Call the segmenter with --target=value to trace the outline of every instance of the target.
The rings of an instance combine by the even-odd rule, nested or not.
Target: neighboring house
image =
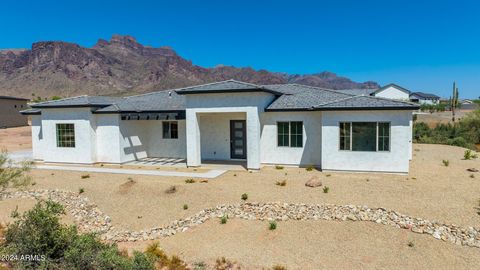
[[[367,96],[357,96],[319,88],[293,84],[269,85],[258,85],[231,80],[122,98],[93,97],[83,96],[35,104],[23,113],[32,115],[33,154],[35,159],[51,162],[84,163],[123,163],[149,157],[185,158],[188,166],[201,166],[203,160],[245,160],[248,169],[258,169],[264,164],[281,164],[299,166],[313,165],[325,170],[397,172],[406,173],[409,169],[409,161],[412,156],[412,112],[420,107],[411,103]]]
[[[395,84],[391,83],[373,92],[371,95],[377,97],[393,99],[398,100],[409,101],[410,93],[410,91],[402,87]]]
[[[409,101],[410,91],[406,89],[395,84],[392,83],[378,89],[355,89],[335,90],[342,93],[363,96],[373,96],[383,98],[393,99],[396,100]]]
[[[421,92],[413,92],[410,96],[410,101],[421,104],[438,104],[440,100],[440,97],[434,94],[427,93]]]
[[[27,109],[27,103],[28,99],[6,96],[0,96],[0,128],[16,127],[20,126],[24,126],[28,125],[28,121],[27,116],[21,114],[20,111]]]

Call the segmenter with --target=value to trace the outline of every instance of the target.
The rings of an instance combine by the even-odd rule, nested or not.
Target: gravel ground
[[[205,208],[225,203],[239,202],[242,193],[248,193],[250,201],[308,203],[321,203],[366,205],[370,207],[387,207],[408,215],[464,226],[478,226],[480,219],[478,212],[480,193],[480,173],[470,173],[465,170],[472,167],[480,169],[480,160],[462,160],[464,149],[440,145],[414,145],[414,157],[409,175],[397,175],[362,173],[328,173],[295,168],[276,169],[271,167],[264,168],[258,173],[232,171],[205,183],[185,184],[185,178],[175,177],[132,176],[134,183],[128,183],[128,175],[90,174],[89,178],[81,179],[82,173],[38,170],[31,173],[36,183],[32,188],[55,188],[76,191],[82,186],[85,190],[85,195],[105,213],[111,216],[114,227],[137,230],[164,225],[174,220],[192,215]],[[465,269],[478,264],[479,249],[460,247],[397,229],[363,223],[312,222],[294,222],[280,223],[274,237],[267,231],[264,223],[233,220],[221,228],[217,222],[210,222],[190,231],[162,240],[161,245],[172,254],[178,254],[188,260],[208,260],[224,255],[235,259],[249,266],[261,266],[270,267],[275,263],[287,264],[289,269],[336,268],[350,268],[357,265],[368,268],[404,269],[410,267],[414,268]],[[318,176],[331,191],[326,195],[321,188],[308,188],[303,185],[311,176]],[[170,195],[164,192],[174,184],[178,191]],[[143,243],[129,243],[128,248],[142,248]],[[276,186],[275,181],[287,180],[286,187]],[[410,238],[416,243],[413,249],[406,246]],[[443,159],[451,161],[447,168],[441,163]],[[183,210],[183,204],[188,204],[188,210]]]

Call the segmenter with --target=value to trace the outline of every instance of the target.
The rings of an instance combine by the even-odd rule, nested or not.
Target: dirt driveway
[[[31,126],[26,126],[24,127],[8,128],[4,129],[0,129],[0,150],[4,149],[8,151],[26,150],[32,148],[31,133]]]

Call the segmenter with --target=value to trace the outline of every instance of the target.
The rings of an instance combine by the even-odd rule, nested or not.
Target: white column
[[[260,167],[260,128],[261,130],[259,115],[257,107],[252,108],[248,108],[246,113],[247,137],[247,168],[256,170],[261,168]]]
[[[195,167],[201,165],[201,150],[200,135],[199,120],[197,113],[194,109],[186,109],[186,136],[187,158],[187,166],[191,166]]]

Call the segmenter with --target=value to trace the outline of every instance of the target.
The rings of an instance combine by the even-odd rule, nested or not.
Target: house
[[[440,97],[434,94],[427,93],[421,92],[413,92],[410,96],[410,101],[421,104],[438,104],[440,100]]]
[[[410,91],[402,87],[392,83],[382,87],[378,89],[354,89],[336,90],[343,93],[355,95],[374,96],[382,98],[386,98],[390,99],[408,101],[410,95]]]
[[[27,103],[28,99],[21,98],[8,96],[0,96],[0,128],[16,127],[20,126],[24,126],[28,125],[28,121],[27,116],[21,114],[20,111],[27,109]]]
[[[420,107],[412,103],[369,96],[358,96],[331,90],[295,84],[259,85],[229,80],[214,83],[121,98],[82,96],[35,104],[23,113],[32,116],[33,154],[35,159],[48,162],[85,163],[123,163],[150,157],[164,157],[186,159],[187,166],[196,167],[206,160],[237,160],[246,162],[247,169],[260,169],[262,165],[279,164],[298,166],[314,165],[324,170],[395,172],[406,173],[409,169],[409,161],[412,156],[412,112]]]

